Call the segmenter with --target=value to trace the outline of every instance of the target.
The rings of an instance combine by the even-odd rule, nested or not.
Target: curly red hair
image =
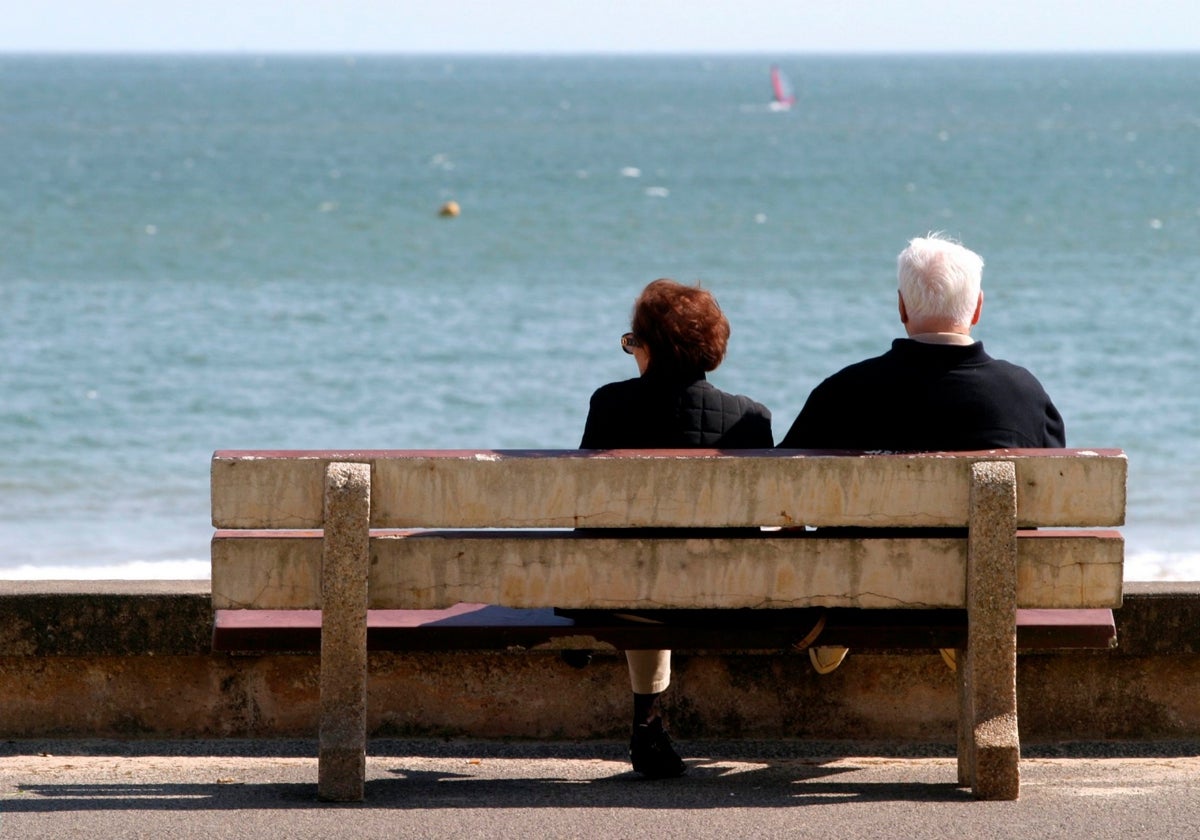
[[[724,359],[730,334],[730,326],[712,294],[698,285],[691,287],[663,277],[648,284],[634,304],[631,329],[635,336],[649,351],[651,371],[693,375],[714,370]]]

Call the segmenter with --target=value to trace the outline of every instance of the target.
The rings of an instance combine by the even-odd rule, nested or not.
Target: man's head
[[[981,276],[984,263],[981,257],[963,246],[931,233],[928,237],[913,239],[897,258],[900,317],[909,335],[937,332],[969,333],[971,327],[978,322],[982,306]]]

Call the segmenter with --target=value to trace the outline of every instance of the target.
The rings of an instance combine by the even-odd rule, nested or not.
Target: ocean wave
[[[1125,558],[1123,576],[1125,581],[1200,581],[1200,552],[1177,552],[1143,551],[1139,550],[1128,554]]]
[[[84,566],[23,565],[10,568],[0,568],[0,580],[210,580],[211,563],[208,559],[182,559],[159,561],[131,561],[108,565]]]

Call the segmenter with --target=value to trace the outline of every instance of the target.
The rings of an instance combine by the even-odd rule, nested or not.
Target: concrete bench
[[[1126,459],[1119,450],[1007,450],[909,455],[780,451],[723,453],[710,451],[533,451],[216,452],[212,462],[214,643],[220,648],[289,645],[304,631],[321,652],[321,708],[318,792],[326,800],[359,800],[363,794],[366,742],[365,691],[368,647],[488,646],[508,641],[574,648],[605,641],[618,647],[749,647],[822,645],[959,647],[959,780],[985,799],[1014,799],[1020,791],[1015,673],[1017,645],[1075,647],[1111,644],[1111,610],[1122,602],[1123,542],[1118,532],[1080,529],[1124,524]],[[628,622],[613,613],[650,610],[658,623]],[[269,619],[243,619],[253,609]]]

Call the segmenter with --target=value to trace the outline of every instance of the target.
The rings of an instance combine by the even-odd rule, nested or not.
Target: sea
[[[576,448],[593,389],[637,372],[617,344],[640,288],[664,276],[712,289],[733,326],[729,354],[711,380],[768,405],[781,438],[814,386],[841,366],[884,351],[896,335],[895,256],[912,237],[939,230],[984,255],[985,312],[976,332],[991,353],[1033,370],[1064,414],[1069,445],[1129,453],[1126,580],[1200,580],[1200,55],[838,56],[0,56],[0,578],[207,578],[210,454],[224,448]],[[798,100],[788,111],[770,108],[770,64],[789,75]],[[458,217],[438,214],[452,200]]]

